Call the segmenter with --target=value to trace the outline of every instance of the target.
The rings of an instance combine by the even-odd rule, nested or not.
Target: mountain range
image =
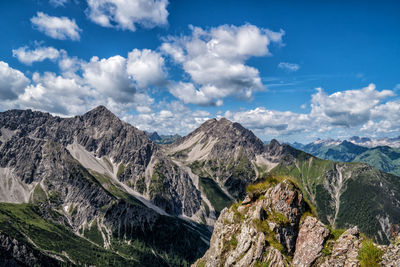
[[[378,170],[364,163],[348,163],[323,160],[284,144],[280,144],[274,139],[267,146],[249,130],[238,124],[225,119],[210,119],[194,131],[170,144],[162,145],[155,144],[146,133],[122,121],[102,105],[82,115],[69,118],[62,118],[31,110],[11,110],[0,113],[0,235],[1,243],[0,252],[4,262],[31,265],[36,263],[51,266],[67,263],[79,265],[108,265],[139,264],[145,266],[186,266],[203,256],[210,244],[211,232],[219,216],[230,206],[245,197],[248,186],[275,177],[290,177],[302,193],[306,202],[322,222],[336,228],[346,228],[358,226],[361,231],[379,243],[387,243],[398,232],[400,217],[400,178]]]
[[[345,140],[341,142],[329,140],[324,141],[322,140],[317,140],[304,146],[298,143],[291,144],[295,147],[322,159],[347,162],[361,162],[366,163],[380,170],[400,176],[400,148],[396,147],[384,146],[369,147],[357,145],[353,142]],[[397,143],[391,143],[395,145]]]
[[[156,132],[145,132],[152,141],[157,144],[170,144],[176,141],[181,138],[181,136],[177,134],[171,135],[160,135]]]
[[[331,146],[338,145],[345,141],[352,143],[359,146],[371,148],[379,146],[388,146],[394,148],[400,148],[400,136],[391,138],[387,137],[381,138],[376,138],[364,137],[354,136],[350,138],[345,140],[337,139],[321,139],[319,138],[312,142],[308,144],[304,144],[296,142],[292,143],[293,146],[299,149],[301,149],[306,146],[310,145],[314,145]]]

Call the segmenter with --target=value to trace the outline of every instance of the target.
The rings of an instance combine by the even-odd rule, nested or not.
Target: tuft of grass
[[[330,234],[332,235],[334,240],[336,240],[347,230],[343,229],[328,229],[330,230]]]
[[[117,177],[120,177],[124,172],[126,168],[126,166],[122,163],[120,164],[119,164],[117,172]]]
[[[270,263],[270,261],[265,262],[261,262],[257,261],[254,265],[254,267],[269,267]]]
[[[45,192],[39,182],[35,187],[34,190],[32,198],[32,202],[35,203],[45,203],[47,201],[47,197]]]
[[[238,242],[236,236],[233,236],[231,240],[230,239],[229,243],[232,249],[235,249],[237,246]]]
[[[159,194],[163,194],[165,190],[164,185],[165,176],[163,172],[163,166],[161,162],[158,162],[154,167],[152,176],[149,187],[149,193],[151,198]]]
[[[282,227],[289,225],[290,223],[289,219],[286,218],[286,216],[279,212],[273,211],[273,212],[270,216],[271,219],[276,223]]]
[[[383,252],[383,251],[376,246],[371,240],[366,240],[362,242],[361,247],[358,254],[358,258],[360,261],[360,266],[363,267],[371,267],[380,266],[380,261],[382,260]]]
[[[197,267],[205,267],[206,263],[207,262],[203,259],[200,259],[198,263],[197,262]]]
[[[260,231],[264,233],[265,237],[265,241],[271,246],[275,248],[281,252],[281,253],[285,254],[286,251],[282,244],[275,238],[275,234],[270,228],[267,220],[264,220],[254,219],[252,222],[258,231]]]

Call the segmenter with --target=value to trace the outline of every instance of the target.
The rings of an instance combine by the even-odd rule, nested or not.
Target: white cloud
[[[278,68],[282,69],[287,71],[294,72],[300,69],[300,66],[299,65],[294,63],[281,62],[278,64]]]
[[[160,85],[165,82],[166,74],[164,70],[165,66],[164,58],[158,53],[148,49],[139,50],[134,48],[128,55],[127,62],[127,73],[133,77],[136,82],[137,86],[142,88],[146,87],[150,85]]]
[[[45,73],[41,75],[38,73],[34,73],[32,79],[34,83],[26,87],[24,93],[19,96],[18,102],[18,106],[25,109],[28,108],[43,110],[53,113],[67,115],[83,113],[91,107],[91,99],[96,96],[94,91],[93,91],[88,87],[81,84],[74,79],[62,77],[52,73]]]
[[[387,90],[377,91],[374,84],[371,84],[365,88],[354,90],[340,91],[329,95],[325,93],[319,87],[316,93],[311,96],[311,113],[296,113],[288,111],[284,111],[269,110],[264,107],[259,107],[254,109],[236,112],[228,111],[224,114],[227,118],[236,121],[253,130],[257,133],[263,136],[269,136],[290,135],[302,133],[318,133],[322,134],[342,129],[347,132],[358,133],[362,131],[367,132],[386,132],[384,133],[399,131],[398,126],[400,123],[400,101],[390,101],[382,104],[383,100],[394,95],[393,91]]]
[[[60,17],[50,16],[42,12],[37,12],[36,16],[31,18],[31,22],[36,29],[42,32],[51,38],[63,40],[68,39],[75,40],[75,41],[80,39],[80,32],[83,31],[79,28],[74,19],[70,19],[66,17]]]
[[[191,92],[192,99],[183,95],[179,95],[176,86],[171,87],[171,92],[178,98],[188,103],[200,103],[203,105],[214,105],[218,102],[221,103],[223,98],[230,96],[247,99],[251,98],[253,91],[263,90],[264,87],[259,76],[259,71],[252,67],[245,65],[245,61],[254,56],[263,56],[270,55],[268,47],[271,42],[281,43],[283,31],[277,33],[269,30],[261,29],[253,25],[247,24],[239,27],[235,26],[224,25],[211,29],[207,31],[197,27],[191,27],[193,35],[181,37],[171,37],[165,40],[161,47],[161,50],[172,57],[174,61],[182,65],[183,70],[190,75],[192,87],[197,86],[198,89],[189,88],[187,84],[184,91]]]
[[[43,61],[47,59],[53,60],[53,61],[59,58],[61,53],[65,53],[66,52],[62,50],[60,51],[58,50],[53,47],[38,47],[32,50],[31,50],[26,46],[17,49],[13,49],[12,52],[14,57],[15,57],[21,62],[28,65],[32,64],[34,62],[38,62]]]
[[[126,115],[122,119],[143,130],[151,132],[156,131],[163,134],[174,134],[176,133],[184,135],[195,129],[208,119],[210,118],[210,114],[206,111],[198,110],[191,110],[181,103],[176,101],[169,103],[159,103],[160,109],[159,111],[150,113],[141,113],[134,115]]]
[[[63,6],[70,0],[49,0],[49,3],[54,6],[57,7]]]
[[[347,127],[358,126],[365,123],[370,119],[371,113],[371,109],[378,105],[382,100],[390,96],[394,96],[394,92],[389,90],[377,91],[374,84],[371,84],[366,87],[358,90],[350,90],[338,92],[330,95],[325,94],[319,87],[317,93],[312,96],[311,106],[312,110],[310,115],[314,118],[322,122],[328,122],[332,125],[343,126]]]
[[[290,135],[296,133],[310,130],[310,124],[312,123],[308,114],[299,114],[288,111],[284,111],[268,110],[264,107],[260,107],[250,110],[237,112],[233,112],[227,111],[224,116],[231,120],[236,121],[251,129],[255,130],[263,135],[280,134]]]
[[[177,98],[181,100],[185,103],[191,103],[205,106],[212,105],[218,106],[222,105],[222,101],[220,100],[214,102],[213,98],[210,97],[204,92],[213,90],[218,91],[218,89],[214,87],[207,88],[203,88],[203,90],[197,90],[192,83],[179,82],[177,83],[172,83],[168,85],[170,93],[174,95]]]
[[[71,115],[81,113],[100,104],[105,105],[117,114],[122,115],[135,108],[138,112],[147,113],[152,112],[153,98],[149,96],[147,89],[141,86],[150,86],[159,84],[166,75],[163,71],[164,65],[163,60],[159,54],[150,50],[140,50],[134,49],[126,58],[119,55],[101,59],[94,57],[88,62],[75,57],[69,57],[65,51],[60,50],[57,58],[60,70],[60,75],[50,72],[42,74],[34,73],[31,81],[20,72],[8,67],[8,63],[0,62],[0,103],[3,108],[29,108],[47,111],[60,115]],[[42,54],[36,51],[32,52],[24,49],[25,54],[30,54],[32,61],[42,59]],[[12,100],[4,103],[5,99]]]
[[[10,67],[6,62],[0,61],[0,100],[10,100],[15,99],[23,92],[25,87],[29,84],[29,79],[25,77],[23,73],[17,70]]]
[[[92,21],[104,27],[114,27],[125,30],[135,31],[138,24],[146,28],[153,28],[157,26],[162,26],[167,24],[168,12],[166,8],[168,4],[168,0],[87,0],[88,5],[87,14]]]
[[[363,126],[361,130],[368,132],[374,132],[378,133],[383,132],[387,133],[388,132],[398,132],[400,123],[400,100],[395,101],[390,101],[384,104],[376,106],[371,110],[371,119],[365,124]]]
[[[94,88],[101,93],[118,101],[119,102],[127,102],[131,101],[132,97],[136,92],[136,89],[133,83],[126,71],[126,58],[119,56],[114,56],[107,59],[99,59],[98,57],[94,57],[87,63],[83,67],[83,78],[88,85]]]

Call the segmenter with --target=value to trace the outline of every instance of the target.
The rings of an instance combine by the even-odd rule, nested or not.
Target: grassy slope
[[[384,172],[391,173],[395,175],[400,176],[400,149],[384,146],[380,146],[373,148],[369,148],[363,147],[349,143],[332,146],[325,146],[305,147],[303,150],[315,156],[323,159],[328,160],[347,162],[362,162],[370,165]]]
[[[400,149],[395,148],[383,147],[376,147],[369,150],[355,157],[353,161],[358,162],[363,162],[368,164],[372,166],[385,172],[391,173],[395,175],[400,176]]]
[[[75,235],[72,231],[65,227],[51,222],[40,217],[37,212],[37,207],[29,204],[18,204],[0,203],[0,231],[5,233],[9,236],[28,243],[27,235],[41,251],[47,251],[66,259],[62,252],[67,252],[69,258],[78,264],[102,265],[113,264],[121,265],[124,264],[133,264],[138,261],[132,259],[126,259],[113,252],[109,251]]]

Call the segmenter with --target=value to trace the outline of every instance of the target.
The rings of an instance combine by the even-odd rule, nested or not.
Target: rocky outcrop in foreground
[[[359,266],[364,258],[359,255],[365,241],[369,242],[380,257],[376,259],[376,263],[385,266],[400,266],[400,238],[389,246],[378,246],[365,239],[356,226],[343,232],[339,236],[340,230],[332,230],[314,217],[300,190],[290,180],[284,180],[276,184],[270,184],[266,183],[253,186],[243,202],[235,204],[228,209],[224,209],[216,223],[210,243],[210,247],[203,257],[196,261],[192,266],[300,266]],[[363,250],[366,255],[371,255],[370,251]],[[368,260],[373,260],[372,256],[368,256]]]

